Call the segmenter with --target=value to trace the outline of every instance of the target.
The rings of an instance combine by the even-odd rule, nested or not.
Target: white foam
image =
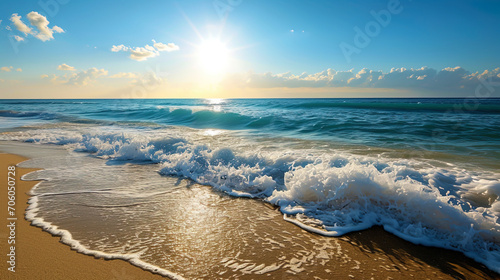
[[[39,227],[55,236],[60,236],[61,242],[71,247],[71,249],[83,254],[105,259],[121,259],[150,272],[172,279],[184,279],[183,277],[170,271],[161,268],[150,264],[141,260],[141,252],[133,254],[111,254],[100,251],[89,249],[82,245],[79,241],[74,239],[69,231],[63,229],[59,229],[57,226],[45,221],[42,217],[38,217],[38,210],[39,212],[38,203],[39,197],[35,195],[31,197],[28,201],[29,206],[26,210],[25,218],[33,225]],[[31,189],[34,190],[38,186],[39,182]]]
[[[298,225],[307,230],[329,236],[339,236],[346,233],[380,225],[390,232],[414,243],[446,248],[460,251],[500,273],[500,173],[464,170],[454,165],[448,165],[447,169],[439,168],[427,163],[404,159],[392,160],[320,150],[308,149],[281,150],[261,143],[256,143],[224,133],[217,139],[193,129],[179,128],[119,132],[103,128],[93,128],[42,129],[0,135],[0,139],[22,140],[40,143],[62,144],[79,151],[89,152],[99,157],[111,160],[128,160],[160,163],[160,173],[190,178],[199,183],[212,186],[233,196],[260,198],[280,207],[285,219]]]

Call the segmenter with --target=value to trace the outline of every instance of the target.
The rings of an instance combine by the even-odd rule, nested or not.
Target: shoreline
[[[16,167],[16,215],[17,219],[16,228],[16,267],[15,272],[8,271],[7,262],[2,261],[0,267],[0,278],[5,279],[69,279],[166,279],[161,276],[142,269],[122,260],[116,259],[111,260],[97,259],[92,256],[78,253],[65,244],[61,244],[60,236],[54,236],[31,224],[25,218],[26,208],[28,207],[29,191],[36,185],[38,181],[27,181],[19,180],[22,176],[37,169]],[[28,159],[28,158],[12,154],[0,153],[0,180],[5,183],[7,166],[16,165]],[[6,231],[1,230],[0,251],[3,257],[7,252]],[[2,193],[0,204],[3,210],[7,202],[7,196]],[[6,221],[6,211],[0,211],[0,220]]]
[[[299,234],[317,242],[331,241],[337,244],[331,251],[340,250],[336,257],[332,257],[333,262],[324,271],[308,270],[296,275],[288,275],[290,279],[306,279],[313,273],[323,279],[330,277],[382,278],[393,277],[402,277],[456,279],[500,279],[499,275],[480,264],[458,252],[443,249],[412,244],[389,233],[378,227],[358,232],[354,232],[338,238],[322,237],[302,229],[280,218],[274,222],[279,222],[279,229],[285,229],[293,235]],[[21,176],[38,169],[16,167],[17,193],[17,213],[18,219],[17,236],[19,243],[16,254],[17,264],[15,273],[7,273],[6,263],[2,263],[0,275],[3,279],[167,279],[119,259],[106,260],[79,253],[66,245],[61,246],[60,236],[49,235],[40,228],[32,225],[24,217],[27,206],[27,202],[30,197],[27,193],[36,185],[38,181],[20,181]],[[0,153],[0,179],[5,180],[7,165],[16,165],[28,159],[21,156]],[[269,276],[281,279],[287,275],[284,267],[283,268]],[[0,254],[6,251],[6,240],[0,240]],[[244,279],[256,279],[259,275],[249,274],[239,278]],[[0,196],[2,205],[6,205],[6,196]],[[229,273],[218,276],[223,279],[230,279]],[[242,199],[242,202],[256,203],[256,201]],[[5,219],[6,213],[1,213],[0,218]],[[263,202],[257,202],[267,207]],[[2,232],[2,236],[7,236]],[[355,264],[357,268],[351,266]]]

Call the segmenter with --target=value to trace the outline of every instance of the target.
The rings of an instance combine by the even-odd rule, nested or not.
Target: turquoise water
[[[163,125],[184,126],[195,128],[213,128],[240,131],[250,136],[255,135],[267,137],[281,136],[311,140],[323,140],[346,144],[354,144],[388,148],[429,150],[455,154],[480,156],[495,160],[500,159],[500,135],[497,130],[500,125],[500,99],[262,99],[240,100],[179,100],[150,99],[140,100],[0,100],[0,116],[20,121],[20,124],[64,122],[102,124],[147,126],[153,124]]]
[[[415,243],[457,250],[499,272],[500,258],[500,99],[252,99],[230,100],[215,99],[181,100],[0,100],[0,139],[45,144],[61,145],[73,151],[89,153],[111,165],[125,162],[158,165],[159,174],[186,178],[232,195],[259,199],[279,207],[286,219],[308,230],[330,236],[336,236],[378,225],[398,236]],[[56,196],[64,206],[64,196]],[[101,197],[103,201],[117,198]]]

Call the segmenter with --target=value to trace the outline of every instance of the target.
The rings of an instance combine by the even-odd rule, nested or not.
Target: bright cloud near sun
[[[154,41],[156,40],[151,40],[155,43],[154,44],[153,46],[159,51],[165,51],[169,52],[179,50],[179,46],[175,45],[174,43],[170,43],[166,44],[159,42]]]
[[[174,43],[170,43],[166,44],[153,40],[153,46],[149,45],[145,45],[144,47],[128,47],[122,44],[120,45],[113,45],[111,49],[112,52],[118,52],[122,51],[125,52],[129,52],[130,54],[129,58],[133,60],[140,61],[144,61],[150,58],[155,57],[160,55],[160,52],[166,51],[167,52],[175,51],[181,49],[176,45]]]
[[[111,78],[123,78],[134,79],[138,78],[138,75],[136,73],[126,72],[121,72],[108,77]]]
[[[87,69],[89,70],[76,71],[76,69],[66,64],[58,65],[58,70],[73,71],[69,74],[59,75],[52,75],[51,82],[55,84],[60,84],[73,85],[79,87],[86,86],[95,82],[97,78],[108,75],[108,71],[104,69],[99,69],[94,67]],[[43,79],[49,78],[49,75],[45,74],[40,76]]]

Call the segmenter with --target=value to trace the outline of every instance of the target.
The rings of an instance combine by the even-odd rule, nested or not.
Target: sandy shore
[[[209,279],[257,279],[265,277],[275,279],[448,279],[499,279],[499,275],[459,253],[442,249],[419,246],[400,239],[378,228],[349,234],[340,238],[330,238],[307,232],[290,223],[283,221],[281,215],[267,204],[253,200],[239,199],[235,205],[253,210],[244,215],[252,215],[252,212],[263,213],[267,207],[269,213],[267,221],[255,223],[255,235],[271,237],[274,244],[282,247],[267,253],[260,249],[249,250],[248,254],[242,253],[239,259],[246,259],[250,263],[263,262],[272,263],[283,257],[281,268],[263,275],[241,274],[248,265],[227,260],[225,264],[214,256],[213,252],[219,252],[221,248],[210,248],[197,252],[198,260],[190,264],[184,262],[181,256],[170,256],[172,263],[167,268],[191,279],[209,275]],[[77,253],[59,242],[59,238],[30,225],[24,218],[28,198],[27,194],[36,182],[19,180],[20,176],[34,170],[16,167],[16,202],[16,273],[9,272],[7,262],[2,261],[0,267],[0,279],[162,279],[162,277],[141,269],[121,260],[103,260]],[[19,156],[7,154],[0,154],[0,176],[1,186],[0,219],[7,225],[7,192],[6,188],[7,166],[16,164],[26,159]],[[260,239],[244,238],[249,222],[243,219],[232,219],[231,229],[239,225],[244,231],[241,247],[258,248],[262,245]],[[5,225],[0,232],[0,252],[3,261],[9,252],[7,241],[9,236]],[[193,187],[187,197],[203,193],[204,199],[213,192],[207,187]],[[215,260],[216,265],[207,267],[202,264],[204,259]],[[195,251],[194,247],[186,243],[186,248]],[[233,205],[230,209],[239,210]]]
[[[16,218],[16,263],[15,272],[8,271],[8,265],[4,258],[9,254],[8,233],[5,225],[1,225],[0,238],[0,252],[2,256],[0,267],[0,279],[38,279],[42,280],[51,279],[118,279],[164,279],[160,276],[150,273],[121,260],[104,260],[81,254],[71,250],[69,246],[64,245],[59,242],[59,237],[54,237],[38,228],[30,225],[24,218],[25,210],[27,206],[28,192],[37,183],[32,181],[21,181],[19,177],[33,170],[24,168],[16,168]],[[7,154],[0,154],[0,177],[2,194],[0,196],[0,219],[3,224],[7,224],[7,167],[18,163],[27,159],[20,156]]]

